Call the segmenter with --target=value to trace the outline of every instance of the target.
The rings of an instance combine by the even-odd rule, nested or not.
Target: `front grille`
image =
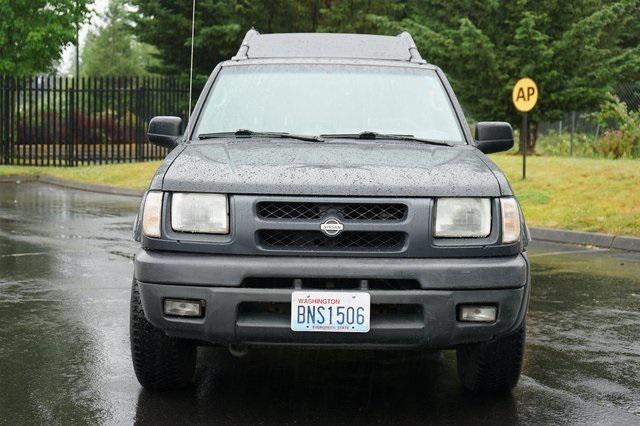
[[[352,232],[344,232],[334,237],[330,237],[318,231],[265,230],[258,231],[259,242],[264,248],[289,250],[296,249],[325,250],[365,250],[396,251],[401,249],[404,245],[406,236],[401,232],[382,232],[374,231]]]
[[[328,216],[336,216],[343,220],[364,221],[396,221],[403,220],[407,215],[407,206],[403,204],[375,203],[326,203],[304,202],[259,202],[257,208],[258,216],[263,219],[287,219],[318,220]]]

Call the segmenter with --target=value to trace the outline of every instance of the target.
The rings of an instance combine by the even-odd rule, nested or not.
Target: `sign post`
[[[528,112],[532,110],[536,104],[538,99],[538,89],[536,83],[531,79],[526,77],[518,80],[513,89],[512,96],[512,100],[515,107],[518,111],[523,113],[521,133],[523,162],[523,180],[526,179],[526,159],[527,147],[529,142],[528,121]]]

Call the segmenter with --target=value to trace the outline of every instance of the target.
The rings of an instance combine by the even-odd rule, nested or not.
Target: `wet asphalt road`
[[[0,184],[0,424],[169,423],[422,423],[512,424],[571,423],[640,424],[640,255],[559,245],[535,244],[530,249],[534,272],[525,366],[521,382],[510,397],[475,397],[463,392],[455,374],[455,357],[450,352],[422,355],[411,353],[371,354],[304,351],[258,351],[238,361],[223,351],[210,348],[201,351],[195,387],[182,392],[160,395],[146,393],[136,382],[131,366],[128,337],[128,308],[133,255],[136,245],[129,238],[138,201],[133,198],[87,193],[31,183],[18,185]]]

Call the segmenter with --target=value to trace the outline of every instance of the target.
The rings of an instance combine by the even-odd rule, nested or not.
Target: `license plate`
[[[368,332],[370,327],[370,294],[365,292],[342,292],[314,291],[308,292],[296,291],[292,293],[291,306],[291,330],[296,331],[363,333]]]

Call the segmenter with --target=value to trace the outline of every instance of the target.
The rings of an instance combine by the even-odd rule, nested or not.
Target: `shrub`
[[[606,157],[616,159],[632,155],[634,143],[632,136],[627,132],[620,130],[613,131],[606,131],[596,142],[594,147],[596,151]]]
[[[616,96],[611,95],[601,106],[600,112],[595,116],[601,126],[605,131],[601,139],[596,143],[595,147],[596,151],[610,157],[616,158],[627,157],[638,157],[640,154],[640,111],[629,111],[626,104],[622,102]]]

